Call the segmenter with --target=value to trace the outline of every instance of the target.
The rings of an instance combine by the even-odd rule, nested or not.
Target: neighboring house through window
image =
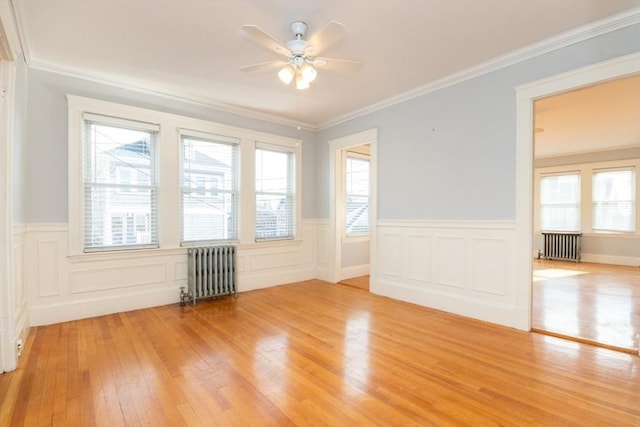
[[[238,150],[239,140],[213,135],[192,136],[185,132],[181,136],[182,166],[182,242],[237,240],[238,236],[237,232],[238,214]]]
[[[157,246],[156,220],[157,206],[156,161],[156,136],[159,129],[155,125],[89,114],[84,115],[85,136],[84,141],[84,251]]]

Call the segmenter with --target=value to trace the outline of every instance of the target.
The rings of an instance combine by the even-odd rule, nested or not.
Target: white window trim
[[[580,225],[582,234],[587,236],[591,235],[604,236],[640,236],[640,213],[636,206],[635,218],[635,232],[622,232],[594,230],[592,225],[593,219],[592,189],[593,181],[593,173],[602,171],[620,169],[626,169],[633,168],[635,171],[636,205],[640,198],[638,192],[640,188],[640,159],[629,159],[604,162],[599,162],[535,168],[534,173],[533,221],[534,233],[538,234],[542,232],[540,228],[540,205],[539,201],[540,191],[540,177],[551,174],[556,175],[566,173],[579,173],[581,185],[580,196],[581,204]]]
[[[82,153],[84,114],[88,113],[159,125],[158,146],[158,249],[137,249],[136,253],[143,251],[162,251],[181,248],[180,215],[181,186],[180,173],[180,131],[218,135],[222,135],[240,140],[240,160],[241,164],[239,208],[239,240],[231,243],[254,246],[263,243],[254,241],[255,229],[255,186],[254,182],[255,166],[254,153],[257,142],[294,149],[296,159],[296,196],[295,239],[288,242],[298,245],[301,238],[301,203],[302,197],[301,186],[302,140],[288,137],[245,129],[168,113],[67,94],[68,104],[68,196],[69,220],[69,255],[75,258],[109,256],[112,251],[84,253],[83,232],[83,193],[82,172],[83,162]]]

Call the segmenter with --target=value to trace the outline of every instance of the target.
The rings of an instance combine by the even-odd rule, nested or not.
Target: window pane
[[[108,248],[157,245],[156,220],[157,192],[155,166],[155,132],[145,131],[102,124],[91,121],[85,121],[84,162],[84,242],[85,250]]]
[[[294,216],[295,196],[294,192],[293,153],[289,152],[260,149],[256,149],[256,239],[278,239],[294,237]]]
[[[196,241],[233,240],[237,239],[237,183],[238,169],[237,164],[238,148],[236,144],[194,138],[182,136],[182,242]]]
[[[542,176],[540,183],[540,226],[542,230],[565,231],[579,231],[580,227],[580,178],[579,174],[566,174],[562,175]]]
[[[635,207],[634,170],[614,170],[599,172],[595,172],[593,176],[593,230],[599,230],[633,232],[635,229]]]
[[[347,156],[346,161],[345,187],[346,191],[345,209],[346,213],[346,232],[347,236],[368,234],[370,221],[369,198],[370,185],[369,160],[359,157]]]

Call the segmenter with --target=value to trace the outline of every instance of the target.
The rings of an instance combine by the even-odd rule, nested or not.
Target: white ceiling
[[[535,154],[536,158],[636,147],[640,147],[640,75],[633,75],[545,98],[536,101],[534,107],[534,125],[538,130],[535,134]]]
[[[412,91],[457,72],[570,30],[637,7],[638,0],[384,0],[300,1],[241,0],[84,0],[11,0],[15,9],[27,60],[30,66],[157,92],[234,110],[267,114],[285,122],[319,128],[408,91]],[[249,41],[241,32],[242,25],[253,23],[284,42],[291,39],[289,24],[296,20],[306,21],[310,36],[332,19],[343,23],[347,31],[345,41],[323,52],[322,56],[362,60],[365,68],[355,75],[322,70],[310,89],[302,92],[280,83],[274,71],[250,74],[237,70],[242,66],[276,59],[273,53]]]

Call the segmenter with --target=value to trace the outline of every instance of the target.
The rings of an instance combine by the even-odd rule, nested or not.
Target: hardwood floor
[[[370,276],[366,275],[342,280],[339,284],[353,287],[364,290],[369,291],[369,284]]]
[[[534,267],[532,324],[535,329],[615,348],[629,350],[638,353],[638,336],[640,336],[640,269],[636,267],[617,266],[601,264],[567,262],[547,260],[534,260]]]
[[[0,425],[93,426],[180,426],[345,425],[442,426],[451,425],[638,426],[640,422],[640,357],[547,336],[505,328],[420,307],[367,293],[357,289],[316,280],[242,293],[237,300],[201,301],[194,307],[165,306],[31,329],[18,371],[0,376]]]

